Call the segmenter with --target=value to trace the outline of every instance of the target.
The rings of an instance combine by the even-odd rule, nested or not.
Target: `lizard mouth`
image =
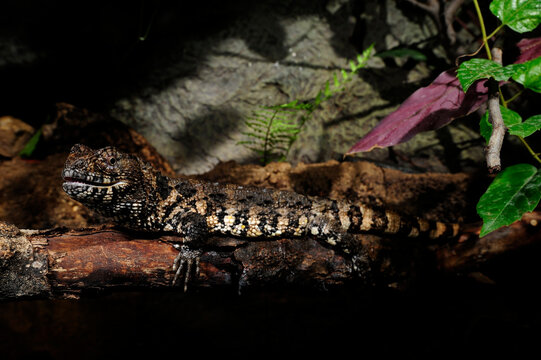
[[[64,185],[77,187],[81,186],[100,187],[109,187],[126,183],[123,181],[115,181],[102,176],[92,175],[84,175],[76,172],[72,170],[64,170],[62,176],[64,181]]]

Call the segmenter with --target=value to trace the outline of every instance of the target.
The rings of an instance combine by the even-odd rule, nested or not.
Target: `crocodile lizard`
[[[167,177],[136,156],[124,153],[111,146],[95,150],[76,143],[72,148],[62,173],[64,190],[69,196],[102,215],[127,228],[155,232],[173,232],[183,238],[183,243],[175,247],[180,250],[173,266],[175,273],[173,285],[185,267],[185,288],[188,281],[190,268],[195,266],[197,273],[200,249],[209,235],[216,233],[240,237],[269,239],[273,238],[310,236],[325,244],[339,249],[346,254],[350,254],[357,264],[363,263],[361,246],[355,233],[370,233],[431,238],[455,237],[459,231],[459,225],[427,221],[417,217],[406,217],[390,210],[345,201],[305,196],[294,192],[207,182],[191,179]]]

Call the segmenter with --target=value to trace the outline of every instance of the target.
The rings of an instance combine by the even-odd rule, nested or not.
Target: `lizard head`
[[[63,189],[69,196],[105,216],[121,219],[127,217],[133,217],[143,211],[146,203],[147,195],[146,183],[145,170],[149,166],[135,156],[121,152],[113,147],[107,147],[97,150],[93,150],[83,145],[77,144],[72,147],[62,173],[63,181]]]

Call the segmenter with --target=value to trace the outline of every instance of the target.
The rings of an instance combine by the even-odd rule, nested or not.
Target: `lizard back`
[[[218,233],[250,238],[295,237],[309,235],[323,240],[332,246],[342,242],[345,235],[366,232],[414,237],[425,236],[433,239],[456,236],[459,231],[459,225],[427,221],[420,218],[403,216],[391,210],[360,204],[353,204],[348,201],[311,197],[287,191],[216,183],[180,178],[168,178],[134,155],[122,153],[113,147],[94,150],[82,145],[74,145],[68,158],[63,173],[64,182],[63,188],[68,195],[92,209],[124,226],[138,230],[157,231],[169,231],[184,235]]]

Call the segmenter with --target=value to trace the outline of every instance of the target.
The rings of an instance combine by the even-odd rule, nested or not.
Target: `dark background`
[[[86,294],[81,300],[38,300],[0,303],[0,350],[3,358],[36,358],[53,359],[139,356],[143,357],[230,356],[280,357],[287,356],[353,356],[359,358],[378,355],[407,356],[429,355],[438,358],[446,356],[522,356],[536,351],[540,332],[539,296],[535,294],[534,288],[520,284],[481,285],[472,281],[459,283],[446,281],[423,293],[399,293],[389,290],[358,291],[350,288],[326,292],[292,289],[253,291],[239,295],[235,291],[206,290],[185,294],[178,292],[118,292],[111,294]]]

